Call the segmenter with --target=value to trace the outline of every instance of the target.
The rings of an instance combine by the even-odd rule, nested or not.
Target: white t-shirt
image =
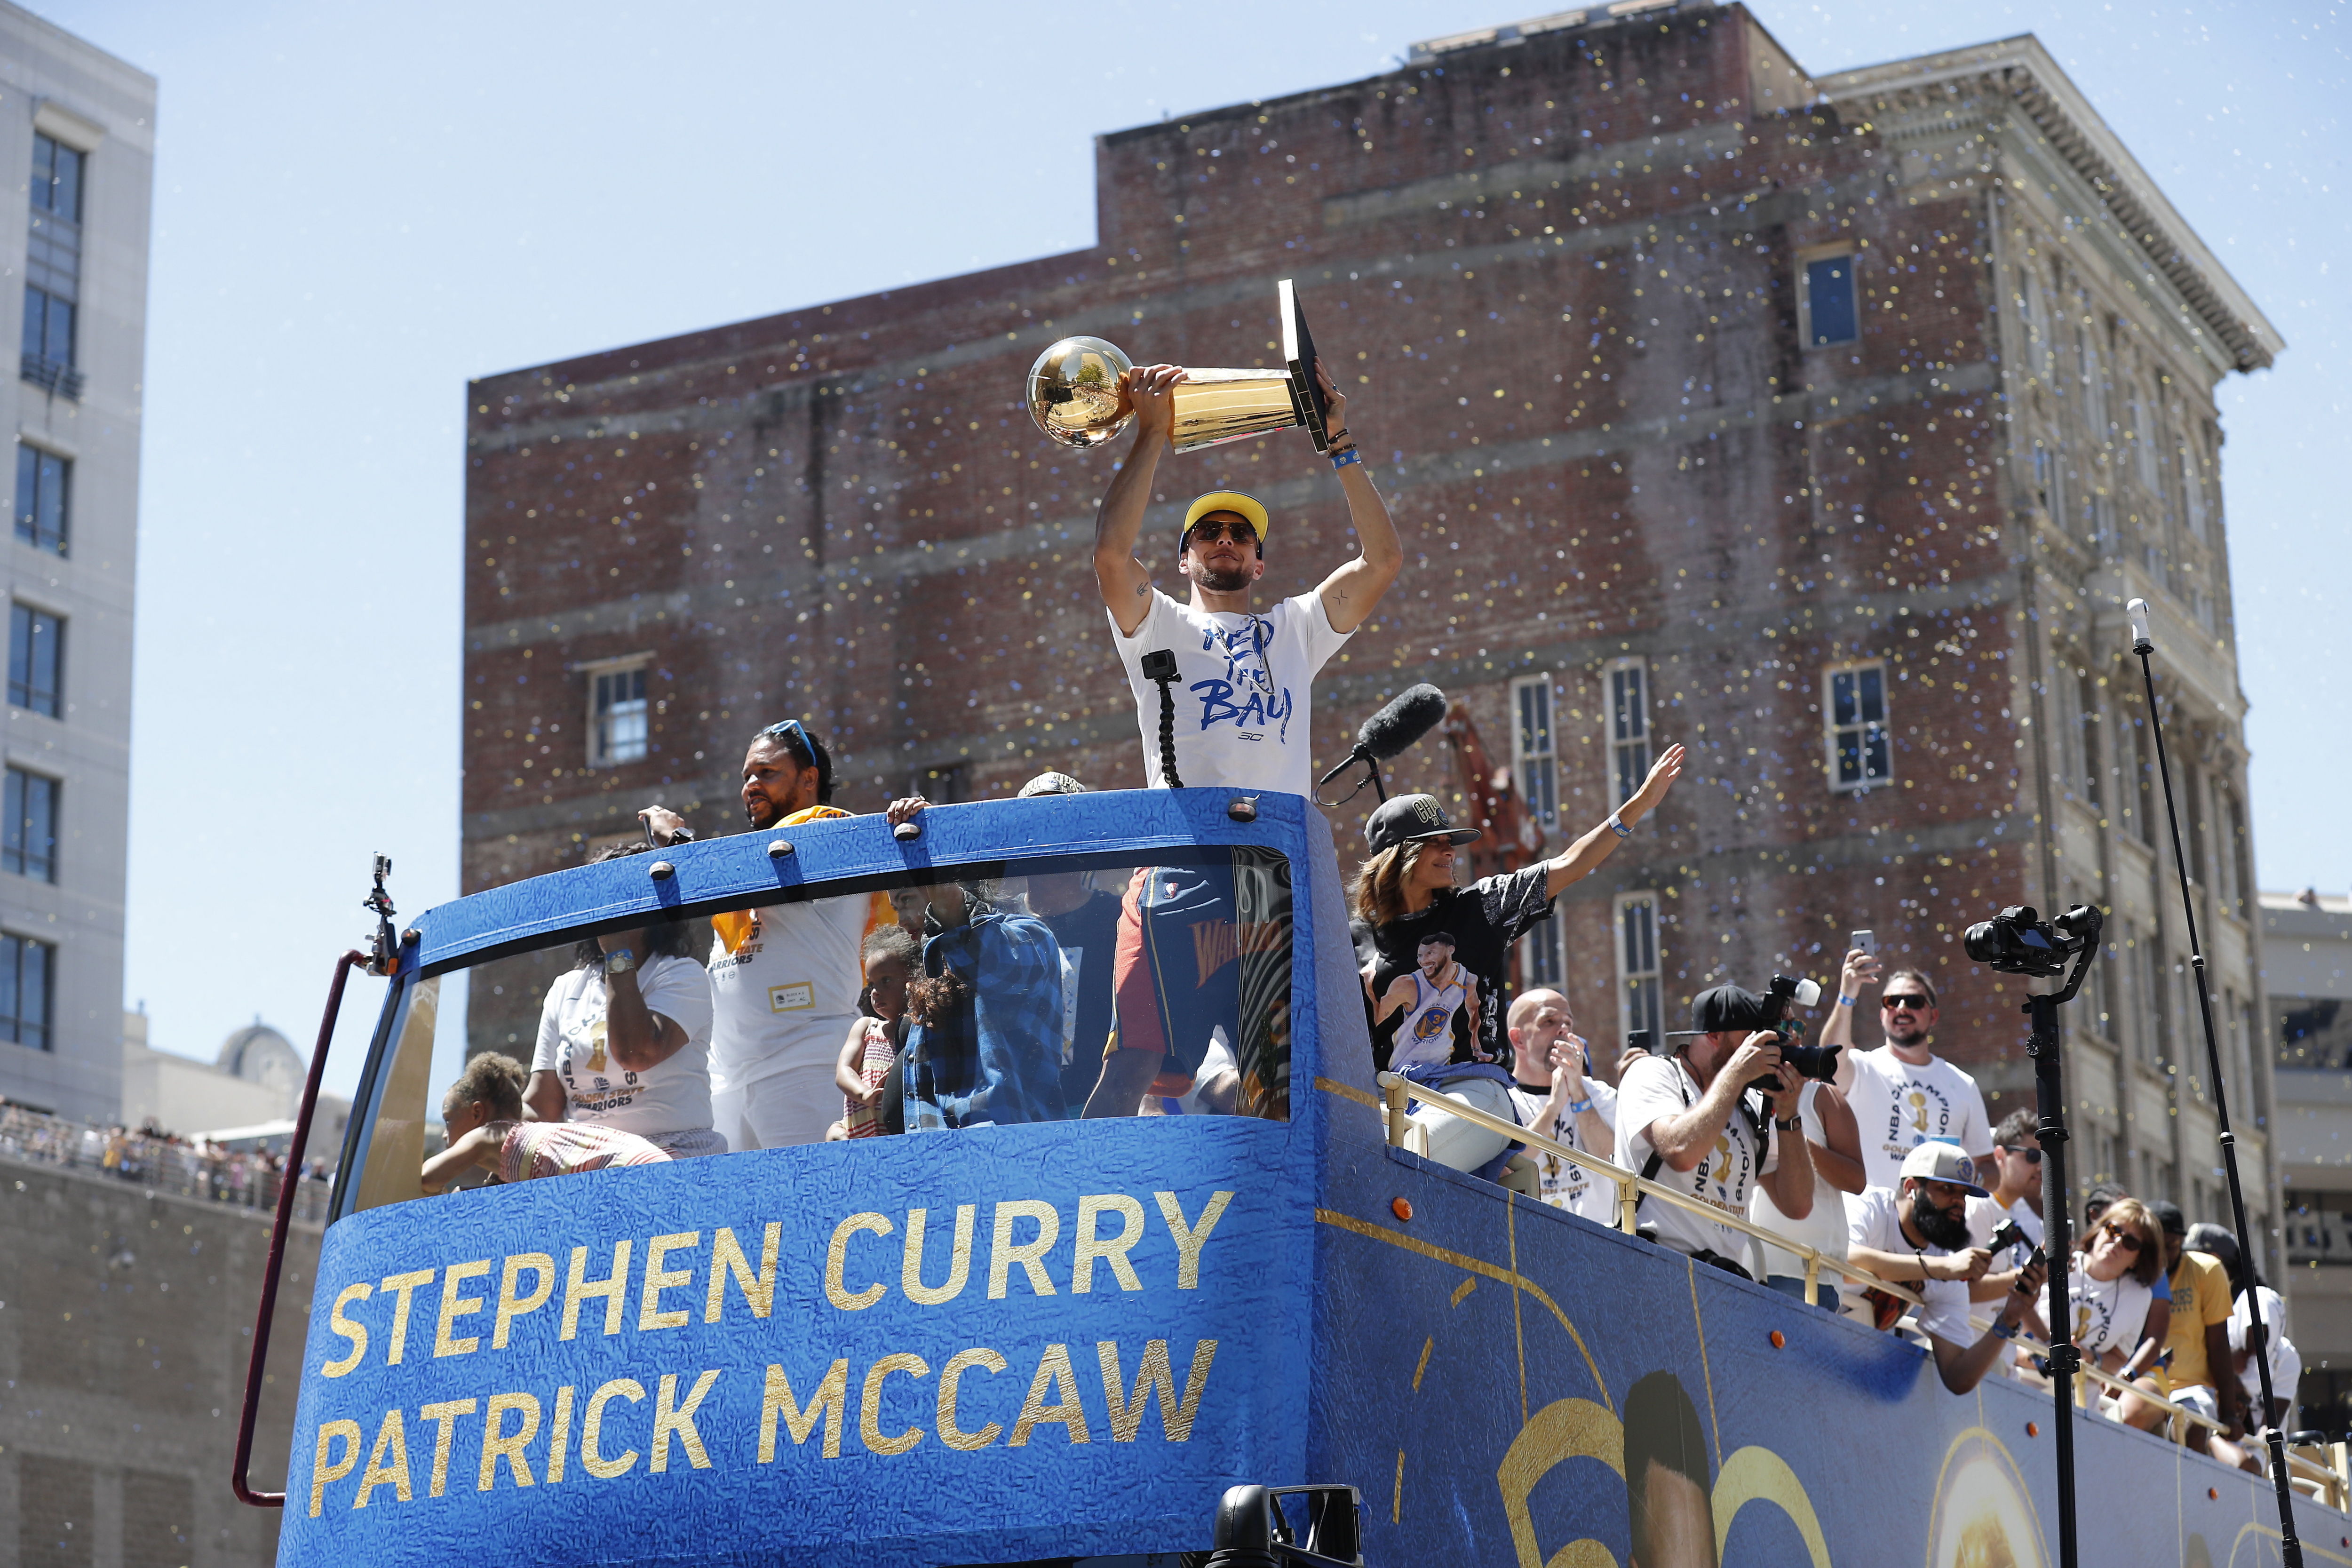
[[[1867,1185],[1893,1190],[1899,1184],[1901,1162],[1912,1147],[1933,1139],[1955,1142],[1969,1155],[1982,1161],[1992,1151],[1990,1125],[1981,1094],[1970,1075],[1936,1056],[1924,1067],[1912,1067],[1896,1057],[1891,1046],[1853,1055],[1853,1079],[1848,1100],[1857,1120]]]
[[[1608,1226],[1616,1224],[1616,1185],[1577,1164],[1539,1149],[1528,1150],[1540,1172],[1542,1201]],[[1538,1091],[1515,1083],[1511,1092],[1522,1125],[1578,1151],[1593,1153],[1579,1139],[1576,1117],[1564,1110],[1552,1127],[1539,1127],[1535,1121],[1550,1097],[1549,1087]],[[1614,1132],[1619,1093],[1605,1083],[1589,1077],[1582,1079],[1583,1094],[1591,1100],[1594,1111]]]
[[[2294,1402],[2302,1365],[2300,1354],[2285,1333],[2283,1302],[2278,1293],[2267,1286],[2258,1286],[2273,1375],[2273,1395]],[[2234,1301],[2231,1318],[2225,1328],[2231,1352],[2243,1352],[2252,1321],[2248,1298],[2241,1293]],[[2251,1357],[2240,1376],[2252,1410],[2261,1401],[2260,1373]]]
[[[2084,1272],[2083,1254],[2075,1254],[2069,1272],[2068,1288],[2074,1342],[2087,1359],[2095,1359],[2111,1348],[2126,1357],[2140,1342],[2153,1296],[2151,1287],[2139,1283],[2127,1269],[2114,1281],[2099,1282]],[[2052,1293],[2046,1283],[2038,1306],[2045,1324],[2051,1324]]]
[[[1750,1203],[1749,1219],[1811,1247],[1827,1256],[1843,1259],[1847,1256],[1847,1224],[1843,1193],[1825,1179],[1817,1163],[1813,1171],[1813,1204],[1806,1219],[1791,1220],[1782,1213],[1768,1190],[1759,1185]],[[1799,1096],[1803,1138],[1824,1148],[1827,1142],[1817,1104],[1821,1082],[1807,1079]],[[1760,1243],[1765,1276],[1782,1275],[1802,1279],[1805,1270],[1804,1261],[1794,1253]],[[1847,1283],[1843,1277],[1826,1269],[1819,1276],[1821,1283],[1841,1289]],[[1776,1139],[1791,1135],[1776,1132]]]
[[[1653,1122],[1696,1106],[1703,1092],[1680,1055],[1667,1058],[1652,1055],[1632,1064],[1620,1081],[1617,1109],[1617,1163],[1639,1174],[1655,1152],[1646,1134]],[[1755,1136],[1747,1115],[1735,1108],[1710,1148],[1690,1172],[1679,1172],[1662,1161],[1652,1180],[1745,1219],[1756,1181],[1778,1167],[1777,1141],[1759,1165]],[[1707,1249],[1743,1264],[1749,1255],[1746,1233],[1709,1222],[1679,1206],[1653,1199],[1641,1207],[1642,1226],[1654,1229],[1661,1244],[1689,1255]],[[1760,1111],[1760,1102],[1752,1091],[1742,1097]]]
[[[1180,774],[1187,786],[1218,785],[1311,795],[1311,708],[1313,678],[1350,635],[1333,631],[1317,590],[1281,601],[1265,615],[1197,611],[1154,588],[1146,617],[1132,637],[1118,634],[1117,616],[1111,616],[1114,639],[1135,698],[1150,788],[1164,787],[1160,746],[1160,689],[1141,673],[1142,656],[1164,648],[1176,654],[1178,674],[1170,689],[1174,700],[1174,743]]]
[[[612,1060],[606,1049],[608,982],[600,967],[575,968],[555,981],[545,999],[530,1070],[555,1072],[566,1091],[568,1120],[599,1124],[646,1137],[712,1126],[709,1055],[713,1015],[709,984],[702,967],[691,959],[663,955],[650,958],[636,971],[638,989],[649,1011],[677,1025],[688,1036],[687,1043],[667,1060],[642,1071],[629,1071]]]
[[[715,1015],[710,1057],[714,1089],[735,1089],[817,1059],[832,1062],[842,1049],[863,983],[859,950],[873,906],[869,896],[862,894],[760,908],[736,917],[745,932],[730,952],[726,928],[737,921],[718,921],[708,973]]]
[[[1949,1256],[1945,1248],[1932,1245],[1916,1248],[1900,1228],[1900,1207],[1906,1201],[1895,1190],[1873,1185],[1858,1195],[1849,1195],[1846,1204],[1850,1247],[1868,1247],[1897,1257],[1916,1252],[1928,1257]],[[1917,1310],[1920,1327],[1930,1334],[1966,1348],[1979,1337],[1969,1322],[1969,1286],[1963,1281],[1929,1281],[1917,1285],[1902,1282],[1927,1303]],[[1849,1314],[1858,1309],[1866,1321],[1870,1309],[1861,1291],[1855,1289],[1848,1299]]]

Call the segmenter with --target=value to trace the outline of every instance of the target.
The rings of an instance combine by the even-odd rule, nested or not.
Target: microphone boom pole
[[[2136,598],[2127,605],[2134,637],[2132,648],[2141,664],[2186,921],[2221,1150],[2242,1263],[2248,1271],[2249,1344],[2259,1348],[2252,1358],[2258,1371],[2263,1407],[2256,1415],[2265,1436],[2280,1521],[2282,1560],[2286,1568],[2302,1568],[2303,1556],[2295,1528],[2284,1436],[2270,1420],[2274,1399],[2267,1333],[2253,1268],[2253,1252],[2211,1008],[2206,964],[2200,940],[2151,665],[2153,644],[2148,629],[2147,601]]]

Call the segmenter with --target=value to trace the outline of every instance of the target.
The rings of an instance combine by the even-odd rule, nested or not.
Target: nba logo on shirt
[[[814,983],[799,982],[771,986],[768,993],[772,1013],[810,1009],[814,1005]]]

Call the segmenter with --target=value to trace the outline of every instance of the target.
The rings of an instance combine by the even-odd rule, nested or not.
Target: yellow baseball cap
[[[1189,506],[1180,531],[1180,541],[1200,519],[1212,512],[1230,511],[1240,515],[1254,527],[1262,548],[1270,525],[1265,507],[1254,498],[1237,491],[1221,490],[1205,493],[1194,500]]]

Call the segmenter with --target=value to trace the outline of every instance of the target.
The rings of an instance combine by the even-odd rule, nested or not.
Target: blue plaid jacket
[[[908,1131],[1060,1120],[1066,1115],[1060,1080],[1064,1011],[1061,949],[1050,929],[1035,916],[990,912],[933,936],[926,942],[922,966],[927,976],[952,973],[970,990],[952,1017],[939,1024],[911,1026],[908,1037],[905,1083]]]

